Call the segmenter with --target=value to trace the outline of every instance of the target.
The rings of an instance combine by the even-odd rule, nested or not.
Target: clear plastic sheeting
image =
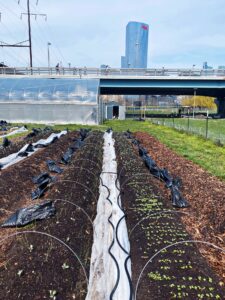
[[[42,78],[18,77],[16,78],[4,78],[0,79],[0,118],[5,119],[11,122],[20,122],[55,123],[99,124],[98,111],[99,79],[60,78]]]
[[[1,159],[0,160],[0,169],[5,169],[10,166],[15,164],[27,157],[32,155],[34,153],[40,149],[39,147],[35,147],[39,145],[47,146],[53,142],[56,138],[60,138],[63,135],[67,134],[67,131],[60,131],[62,132],[55,134],[56,133],[52,133],[47,139],[42,139],[33,144],[27,144],[23,147],[16,153],[11,154],[8,156]],[[32,151],[28,151],[28,147],[33,149],[30,150]],[[23,154],[26,152],[26,155]]]
[[[21,100],[28,101],[40,101],[45,100],[50,101],[72,101],[78,103],[97,103],[97,96],[99,83],[99,79],[80,79],[58,78],[28,78],[5,78],[1,79],[0,92],[0,101],[16,101]]]

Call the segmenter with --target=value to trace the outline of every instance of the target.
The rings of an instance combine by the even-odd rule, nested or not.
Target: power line
[[[52,40],[50,41],[55,42],[51,44],[54,45],[54,46],[58,53],[58,55],[54,49],[53,50],[55,55],[55,57],[56,57],[60,56],[64,62],[65,64],[67,61],[64,56],[60,49],[55,41],[56,41],[53,31],[52,31],[48,22],[48,19],[46,23],[46,24],[48,28],[48,29],[49,35],[48,34],[47,36],[46,31],[42,30],[39,26],[39,28],[45,36],[47,39],[47,41]],[[32,9],[38,13],[39,13],[35,6],[32,3],[31,5]],[[39,25],[38,23],[37,21],[37,25]],[[49,36],[50,35],[51,38],[49,38]]]
[[[38,16],[44,16],[47,21],[47,15],[45,14],[30,13],[30,0],[27,0],[27,12],[25,13],[21,13],[21,20],[23,16],[23,15],[27,15],[28,25],[28,40],[13,44],[11,44],[4,42],[1,41],[0,43],[0,47],[13,47],[20,48],[22,47],[29,48],[30,64],[30,68],[34,67],[33,66],[32,46],[32,42],[31,23],[31,16],[34,16],[36,20]],[[20,0],[18,0],[18,4],[20,4]],[[23,44],[27,42],[29,42],[27,46],[27,44]],[[36,4],[38,4],[38,0],[37,0]]]
[[[39,58],[39,57],[43,57],[43,46],[41,47],[39,43],[40,39],[43,43],[43,45],[47,43],[46,42],[48,39],[48,37],[46,41],[43,38],[42,34],[37,31],[36,30],[34,35],[34,32],[35,28],[33,23],[32,30],[33,34],[32,35],[33,47],[35,44],[35,49],[38,48],[40,55],[37,55],[33,53],[33,57],[35,57],[35,61],[38,61],[41,66],[42,62]],[[40,13],[38,12],[37,12],[36,8],[31,2],[31,9],[38,14]],[[35,25],[39,26],[38,18],[34,18],[36,19]],[[24,6],[20,3],[19,2],[19,6],[24,10],[25,10]],[[47,16],[45,14],[39,14],[42,15],[45,17],[45,21]],[[18,3],[18,0],[15,0],[16,3]],[[44,33],[45,33],[44,29],[43,32]],[[36,36],[38,33],[38,37]]]

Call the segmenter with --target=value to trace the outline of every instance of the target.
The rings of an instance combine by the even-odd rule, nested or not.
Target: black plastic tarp
[[[24,151],[20,151],[18,154],[18,156],[23,157],[27,157],[29,153],[30,152],[34,152],[34,148],[32,144],[28,144],[28,145]]]
[[[51,160],[47,160],[46,163],[48,168],[50,172],[58,173],[59,174],[63,172],[63,169],[58,166],[55,161]]]
[[[161,180],[165,183],[166,187],[170,189],[171,193],[172,206],[180,208],[185,208],[189,206],[189,204],[186,199],[184,199],[182,195],[180,190],[181,184],[181,180],[179,179],[173,179],[168,170],[164,168],[164,169],[159,168],[156,163],[151,157],[148,153],[147,149],[141,146],[140,145],[139,141],[133,138],[132,143],[135,145],[137,145],[140,157],[142,158],[146,166],[149,170],[152,175]],[[128,138],[130,138],[131,134],[132,133],[128,132],[124,135]]]
[[[52,202],[53,201],[49,201],[44,203],[17,210],[14,214],[9,217],[9,219],[4,222],[1,226],[2,227],[21,227],[26,225],[36,220],[42,220],[50,217],[56,214],[56,210]]]
[[[3,140],[2,146],[5,148],[9,146],[10,144],[11,146],[11,141],[6,137],[4,137]]]
[[[38,198],[42,197],[47,189],[49,184],[53,182],[55,179],[56,178],[52,177],[47,173],[43,173],[38,176],[34,177],[32,180],[34,183],[38,185],[37,189],[34,190],[31,194],[32,200],[38,199]]]

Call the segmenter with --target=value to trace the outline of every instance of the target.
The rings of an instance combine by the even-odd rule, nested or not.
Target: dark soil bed
[[[13,138],[11,139],[11,143],[8,147],[2,148],[0,148],[0,159],[6,157],[11,154],[14,153],[18,152],[23,146],[29,143],[34,143],[41,139],[45,139],[49,137],[51,135],[52,131],[50,130],[46,132],[42,131],[35,136],[34,137],[26,138],[26,135],[25,137]]]
[[[127,214],[127,224],[130,235],[131,250],[132,276],[133,285],[135,291],[138,278],[144,266],[155,253],[161,251],[154,259],[150,261],[141,277],[137,291],[137,299],[155,300],[174,299],[224,299],[224,292],[223,283],[220,278],[216,276],[199,252],[198,247],[193,243],[185,243],[185,241],[194,239],[186,232],[179,214],[176,210],[172,208],[170,201],[164,195],[164,191],[157,179],[152,177],[145,167],[142,161],[135,152],[130,142],[120,134],[116,134],[116,140],[117,156],[119,160],[120,180],[122,192],[122,202]],[[163,248],[173,244],[177,244],[165,249]],[[137,222],[141,222],[135,227],[134,227]]]
[[[36,233],[28,233],[17,238],[11,239],[10,244],[2,247],[2,255],[3,261],[0,271],[0,299],[33,299],[37,300],[48,299],[85,299],[87,288],[87,283],[84,273],[84,269],[88,278],[89,267],[93,237],[92,225],[90,219],[93,220],[96,213],[96,205],[98,197],[99,179],[99,175],[101,171],[102,155],[102,133],[91,133],[85,140],[85,145],[75,153],[70,164],[66,168],[58,180],[42,200],[53,200],[56,208],[56,215],[50,219],[44,220],[17,230],[17,232],[22,232],[25,230],[29,230],[51,235],[52,236],[43,235]],[[45,165],[31,157],[30,162],[33,166],[27,175],[32,176],[46,169]],[[46,153],[45,160],[51,154],[51,158],[55,157],[59,158],[62,150],[64,150],[55,143],[51,153]],[[25,197],[29,198],[31,187],[27,188],[21,177],[17,182],[24,185],[25,190],[18,200]],[[63,243],[65,244],[76,253],[83,265],[83,269],[75,256]],[[1,233],[10,234],[16,229],[0,229]],[[67,138],[66,147],[69,143],[69,140],[76,134],[72,133]],[[8,197],[8,201],[13,204],[11,197]],[[16,190],[12,188],[12,194],[16,194]],[[22,172],[22,166],[19,172]],[[44,162],[42,154],[42,162]],[[23,167],[28,167],[29,164]]]
[[[14,211],[25,205],[24,206],[35,203],[31,201],[31,193],[36,187],[32,180],[33,176],[38,176],[40,173],[48,171],[46,164],[46,159],[52,159],[58,161],[71,143],[73,138],[79,134],[73,132],[63,136],[54,143],[50,145],[45,148],[40,149],[30,157],[26,158],[20,162],[5,169],[0,171],[0,193],[1,197],[0,218],[0,222],[2,222],[4,218],[8,217]]]
[[[148,134],[139,132],[135,136],[149,152],[151,156],[156,162],[159,167],[168,169],[173,176],[181,178],[183,184],[182,193],[192,206],[186,210],[189,215],[181,217],[188,232],[192,235],[194,239],[207,241],[215,244],[223,248],[225,245],[225,183],[185,158],[180,156],[170,149]],[[220,252],[210,249],[204,245],[198,245],[201,252],[207,259],[210,264],[214,269],[223,279],[225,284],[225,255]],[[168,190],[164,189],[167,196],[169,198]]]

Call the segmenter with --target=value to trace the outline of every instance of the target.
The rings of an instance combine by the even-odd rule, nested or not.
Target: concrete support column
[[[218,97],[216,102],[218,110],[217,111],[218,115],[220,115],[220,117],[225,118],[225,97]]]

